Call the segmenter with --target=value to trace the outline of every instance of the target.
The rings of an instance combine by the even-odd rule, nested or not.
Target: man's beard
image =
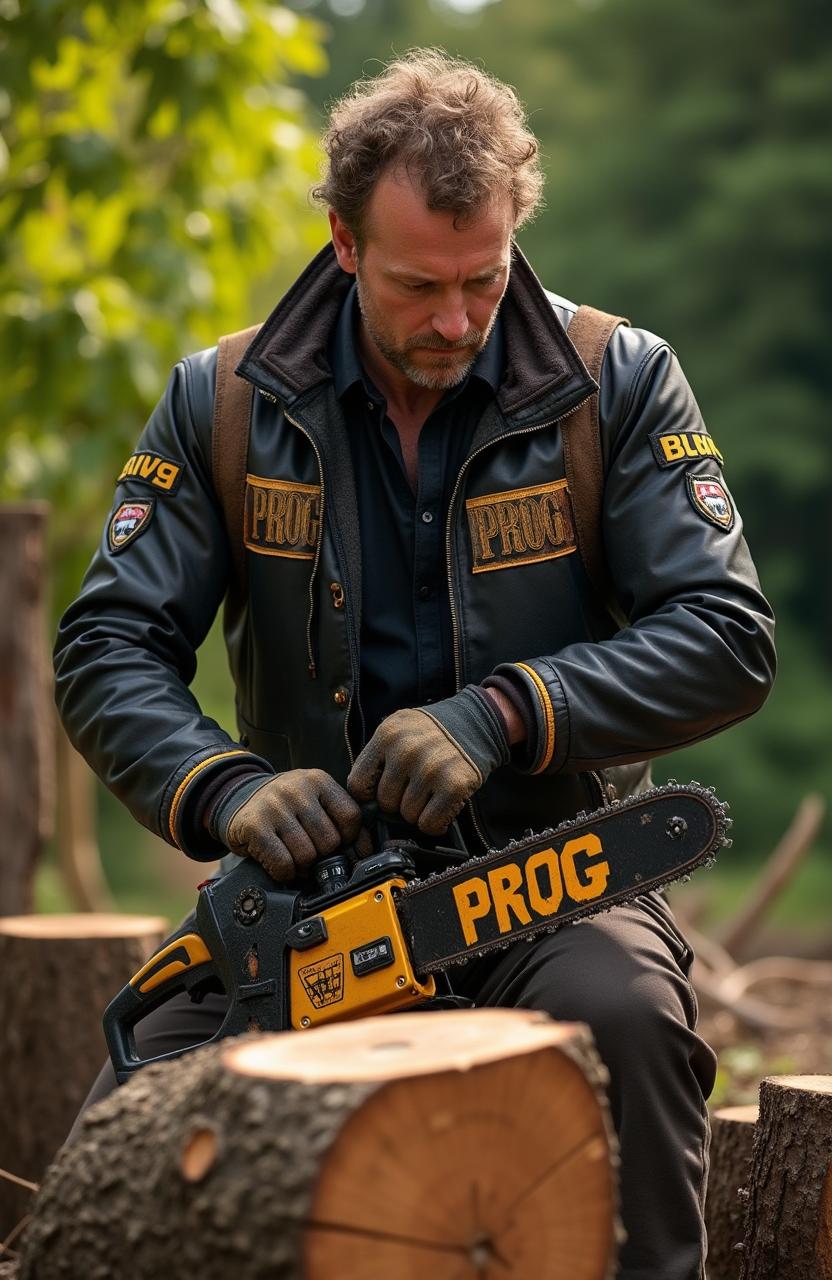
[[[446,390],[459,384],[466,378],[478,355],[486,343],[495,323],[498,307],[494,312],[485,331],[470,328],[462,340],[450,344],[437,333],[415,335],[398,347],[390,337],[383,318],[363,287],[358,272],[356,278],[358,300],[363,322],[369,336],[386,360],[417,386],[430,390]],[[470,358],[460,361],[449,356],[446,360],[439,360],[426,369],[415,364],[408,356],[416,348],[448,352],[465,351],[470,352]]]

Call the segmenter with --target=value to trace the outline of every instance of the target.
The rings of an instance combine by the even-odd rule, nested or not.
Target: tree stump
[[[707,1271],[709,1280],[739,1280],[743,1237],[747,1189],[750,1181],[753,1143],[759,1108],[755,1105],[721,1108],[711,1115],[710,1165],[705,1212],[708,1241]]]
[[[832,1076],[773,1076],[761,1082],[760,1113],[755,1137],[741,1275],[742,1280],[832,1280],[832,1248],[830,1244],[830,1223],[832,1216],[830,1169],[832,1162]]]
[[[22,1245],[21,1280],[110,1280],[128,1252],[131,1280],[195,1274],[208,1280],[370,1280],[495,1280],[509,1274],[515,1280],[602,1280],[612,1274],[616,1249],[615,1144],[602,1091],[606,1078],[587,1028],[524,1011],[486,1010],[406,1014],[333,1025],[309,1032],[247,1036],[195,1051],[176,1062],[153,1064],[87,1113],[72,1147],[63,1150],[47,1176]]]
[[[4,603],[0,626],[0,804],[6,835],[0,865],[0,915],[32,911],[35,868],[44,843],[52,831],[54,804],[54,773],[52,676],[46,637],[46,603],[45,538],[48,504],[35,502],[0,507],[0,596]]]
[[[0,1023],[4,1047],[0,1059],[0,1168],[37,1183],[68,1131],[107,1054],[101,1023],[104,1006],[160,943],[168,927],[162,918],[87,914],[0,917]],[[27,1211],[32,1193],[0,1178],[0,1240],[4,1239]]]

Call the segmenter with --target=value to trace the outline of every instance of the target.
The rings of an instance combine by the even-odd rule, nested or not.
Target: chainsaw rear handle
[[[371,896],[374,886],[405,883],[415,875],[413,853],[428,864],[460,861],[466,854],[457,828],[453,833],[462,848],[433,850],[384,841],[388,825],[374,802],[364,806],[364,819],[381,850],[355,862],[354,851],[343,849],[317,862],[303,884],[277,884],[254,859],[242,859],[227,875],[205,882],[200,891],[195,912],[162,946],[108,1005],[104,1017],[105,1037],[119,1084],[150,1062],[178,1057],[185,1049],[141,1059],[136,1046],[135,1028],[143,1018],[182,991],[198,1002],[209,990],[226,994],[229,1007],[221,1027],[208,1043],[251,1030],[278,1031],[317,1024],[331,1016],[320,992],[319,953],[309,951],[321,923],[300,928],[298,922],[339,907],[339,944],[355,951],[357,968],[336,1012],[345,1012],[356,978],[361,977],[359,998],[369,1013],[399,1004],[404,992],[421,998],[434,995],[434,981],[422,984],[411,971],[404,941],[396,948],[402,962],[392,974],[395,989],[388,993],[385,981],[365,979],[364,947],[386,944],[400,931],[387,889]],[[380,900],[387,903],[389,920],[371,925]],[[321,1007],[308,1004],[310,985]],[[348,917],[340,905],[354,898]],[[365,926],[380,936],[363,937]],[[360,904],[373,903],[369,912]],[[328,936],[324,926],[320,942]]]
[[[184,990],[197,1002],[208,990],[226,994],[229,1006],[221,1027],[208,1043],[253,1029],[281,1032],[289,1026],[285,936],[296,917],[300,888],[276,883],[258,862],[246,857],[223,877],[207,881],[200,890],[195,914],[156,952],[109,1004],[103,1017],[104,1033],[117,1079],[121,1084],[137,1070],[151,1062],[178,1057],[185,1049],[147,1058],[141,1058],[136,1048],[135,1027],[144,1017]]]
[[[136,1048],[135,1029],[137,1023],[176,994],[204,983],[206,989],[222,990],[222,984],[213,959],[202,937],[188,924],[164,943],[107,1006],[103,1021],[104,1034],[118,1082],[123,1083],[136,1070],[148,1062],[178,1057],[178,1050],[150,1059],[140,1059]]]

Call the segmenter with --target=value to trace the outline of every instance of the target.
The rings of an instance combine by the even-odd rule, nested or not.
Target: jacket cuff
[[[220,842],[223,849],[232,851],[228,841],[228,829],[232,819],[254,794],[271,781],[272,775],[258,771],[235,779],[227,788],[223,788],[220,794],[211,807],[211,812],[208,825],[211,835]]]
[[[236,772],[240,765],[246,765],[251,772],[274,774],[274,769],[269,762],[244,748],[233,746],[212,751],[207,749],[187,761],[170,780],[163,796],[160,819],[162,834],[168,841],[196,861],[214,861],[225,852],[223,845],[209,833],[200,820],[204,807],[204,799],[207,789],[212,789],[222,773],[233,768]]]
[[[519,772],[532,775],[557,773],[562,769],[568,757],[569,741],[569,724],[568,709],[562,686],[558,676],[547,659],[538,658],[520,662],[501,664],[492,673],[511,682],[533,713],[535,730],[528,738],[523,751],[512,756],[512,764]]]
[[[537,731],[536,710],[533,700],[533,696],[519,679],[512,679],[502,674],[491,673],[482,682],[480,687],[485,690],[495,689],[504,695],[510,702],[522,721],[524,732],[523,740],[510,746],[510,764],[526,769],[534,758],[538,735]],[[495,702],[495,706],[502,718],[502,712]],[[509,732],[506,724],[506,735],[508,740]]]

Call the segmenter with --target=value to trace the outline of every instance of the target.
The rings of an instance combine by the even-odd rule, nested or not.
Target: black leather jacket
[[[600,417],[606,473],[603,531],[608,566],[628,624],[622,629],[601,603],[574,548],[573,525],[564,479],[559,421],[595,389],[567,334],[575,305],[544,291],[518,252],[502,307],[507,368],[499,394],[483,415],[456,483],[446,531],[447,568],[454,624],[458,685],[479,681],[503,663],[526,682],[538,712],[537,735],[523,765],[506,765],[491,776],[472,800],[474,824],[485,844],[555,823],[604,799],[605,784],[615,780],[621,793],[645,786],[649,758],[700,740],[755,712],[768,694],[774,671],[772,620],[726,489],[718,491],[721,464],[675,356],[665,341],[641,329],[620,326],[611,339],[601,376]],[[226,634],[238,705],[238,740],[202,713],[189,690],[198,650],[226,593],[230,563],[229,539],[212,481],[211,436],[216,347],[180,360],[136,447],[141,456],[117,486],[115,512],[126,502],[154,503],[138,534],[112,549],[106,530],[77,598],[61,621],[56,650],[57,700],[71,740],[140,821],[196,858],[215,858],[218,848],[192,819],[199,789],[220,771],[255,754],[276,769],[319,766],[343,783],[362,740],[359,677],[363,565],[350,452],[327,361],[327,340],[351,279],[340,271],[328,247],[308,267],[265,322],[238,369],[255,386],[245,511],[248,587],[244,606],[227,616]]]

